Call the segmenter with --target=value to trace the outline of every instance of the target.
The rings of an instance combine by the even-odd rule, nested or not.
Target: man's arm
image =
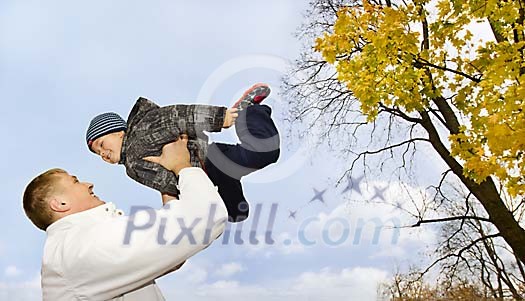
[[[136,181],[146,186],[158,191],[162,194],[170,195],[175,197],[179,195],[179,191],[177,187],[177,183],[178,181],[176,175],[171,171],[166,169],[159,164],[141,159],[136,159],[129,164],[126,169],[127,175]]]
[[[179,175],[179,185],[181,193],[179,199],[168,202],[162,209],[142,211],[130,217],[119,217],[95,224],[86,235],[85,239],[90,239],[87,249],[79,251],[74,270],[82,276],[73,278],[78,279],[77,287],[82,287],[83,292],[88,298],[106,300],[135,289],[163,275],[195,254],[205,248],[223,232],[227,218],[227,211],[217,189],[201,169],[189,166],[189,154],[186,148],[185,138],[177,145],[188,154],[182,158],[187,161],[181,164],[178,159],[168,156],[160,159],[159,164],[164,164],[164,159],[172,165],[168,167]]]
[[[181,167],[192,167],[189,163],[189,152],[186,150],[166,149],[174,144],[171,143],[163,147],[163,152],[164,156],[154,157],[154,156],[132,160],[127,167],[126,171],[129,176],[136,181],[160,192],[163,204],[165,204],[169,201],[178,197],[179,193],[180,193],[177,187],[177,175]],[[179,153],[184,154],[184,156],[177,157],[175,161],[168,159],[166,153],[171,151],[171,158]],[[188,136],[184,134],[180,136],[182,142],[187,145]],[[167,166],[163,166],[161,163],[165,164]],[[175,165],[179,163],[179,167]],[[172,168],[175,172],[169,169]]]

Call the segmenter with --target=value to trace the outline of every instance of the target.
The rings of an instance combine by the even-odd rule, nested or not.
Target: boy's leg
[[[244,176],[252,172],[263,168],[277,161],[280,153],[280,141],[278,131],[271,117],[271,110],[269,106],[254,104],[241,111],[240,112],[235,124],[237,134],[241,143],[236,145],[217,143],[211,144],[208,151],[208,158],[214,165],[224,173],[235,179],[239,179]]]
[[[208,176],[214,184],[218,187],[218,191],[227,208],[229,222],[240,222],[246,219],[249,214],[249,206],[244,196],[240,180],[235,179],[223,173],[208,159],[206,159],[205,164]]]

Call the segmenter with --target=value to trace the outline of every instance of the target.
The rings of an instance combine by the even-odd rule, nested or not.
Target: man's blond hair
[[[67,173],[66,171],[58,168],[53,168],[39,175],[28,184],[24,192],[23,199],[23,205],[25,213],[35,226],[44,231],[45,231],[50,224],[54,221],[53,213],[49,207],[48,200],[51,196],[59,190],[59,187],[57,182],[59,179],[58,175]]]

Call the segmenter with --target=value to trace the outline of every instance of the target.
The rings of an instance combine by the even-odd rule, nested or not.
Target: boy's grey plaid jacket
[[[188,148],[190,152],[191,166],[203,168],[208,148],[208,137],[202,131],[215,132],[221,132],[227,107],[195,104],[189,105],[174,105],[161,107],[149,100],[141,97],[137,100],[128,117],[126,133],[123,140],[120,164],[125,164],[127,175],[142,184],[161,192],[173,195],[178,195],[177,178],[173,172],[167,170],[158,164],[143,160],[146,156],[160,156],[164,145],[174,141],[182,134],[188,134]]]

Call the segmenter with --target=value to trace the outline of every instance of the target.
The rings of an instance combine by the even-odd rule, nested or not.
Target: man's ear
[[[69,202],[63,198],[58,196],[55,196],[50,199],[49,204],[52,211],[60,213],[66,212],[70,210],[71,208]]]

